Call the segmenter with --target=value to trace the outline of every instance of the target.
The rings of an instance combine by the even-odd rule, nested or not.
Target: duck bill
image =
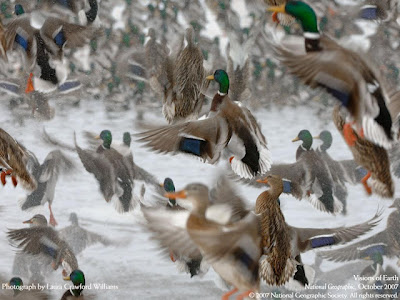
[[[320,136],[316,136],[314,137],[312,138],[314,139],[320,139]]]
[[[297,137],[293,139],[292,142],[295,142],[300,140],[299,137]]]
[[[100,135],[93,137],[97,140],[100,139]]]
[[[370,256],[366,256],[366,257],[361,258],[364,260],[371,260],[371,257]]]
[[[185,190],[183,190],[178,192],[172,193],[165,193],[164,196],[170,199],[185,199],[187,198],[187,194]]]
[[[163,183],[158,184],[161,186],[159,187],[162,187],[163,189],[164,185]]]
[[[32,224],[32,219],[30,219],[28,220],[21,222],[24,224]]]
[[[268,182],[267,178],[263,178],[265,179],[260,179],[256,180],[256,182],[261,183],[268,184]]]
[[[214,75],[210,75],[206,77],[206,79],[212,81],[210,80],[214,80]]]
[[[276,6],[272,6],[267,8],[267,12],[285,13],[286,13],[285,8],[286,4],[282,4],[284,5]]]
[[[68,281],[70,281],[70,276],[67,276],[63,277],[63,280]]]

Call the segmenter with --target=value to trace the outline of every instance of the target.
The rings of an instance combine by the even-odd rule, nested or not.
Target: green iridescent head
[[[318,26],[317,18],[315,13],[313,9],[307,4],[301,1],[289,1],[285,4],[280,6],[273,6],[267,9],[271,11],[279,13],[285,13],[290,15],[297,19],[301,24],[304,32],[315,33],[319,33]]]
[[[164,189],[167,193],[173,193],[175,192],[175,188],[173,180],[170,178],[165,178],[163,185]],[[171,205],[172,206],[176,205],[176,200],[174,199],[169,199],[169,201]]]
[[[229,90],[229,78],[227,73],[223,70],[219,69],[220,70],[216,70],[214,74],[207,77],[206,79],[211,80],[215,80],[218,84],[219,82],[219,93],[222,94],[227,94]]]
[[[128,146],[129,148],[131,144],[131,134],[128,132],[124,132],[123,135],[123,141],[124,145]]]
[[[12,278],[11,278],[8,284],[9,286],[13,288],[14,293],[14,297],[15,296],[20,293],[22,289],[23,283],[22,279],[19,277],[14,277]]]
[[[20,4],[16,4],[14,9],[15,15],[19,16],[20,15],[24,14],[25,12],[23,6]]]
[[[84,274],[81,270],[77,269],[79,270],[74,270],[68,277],[64,277],[64,280],[68,281],[72,281],[73,285],[73,287],[71,287],[71,291],[75,297],[79,296],[83,290],[85,286],[85,278]]]
[[[301,140],[303,142],[302,147],[307,150],[310,150],[312,145],[313,139],[312,135],[311,134],[308,130],[301,130],[295,139],[292,140],[292,142],[300,141]]]
[[[107,149],[110,149],[112,141],[112,135],[110,131],[108,130],[103,130],[100,134],[99,138],[103,141],[103,147]]]
[[[331,147],[332,143],[332,136],[330,132],[331,131],[323,130],[319,135],[319,136],[313,138],[322,140],[323,144],[320,146],[320,150],[322,151],[326,151],[327,150]]]
[[[374,262],[374,266],[381,265],[382,267],[383,263],[383,257],[381,252],[380,251],[376,251],[371,254],[367,256],[363,257],[363,259],[368,260],[372,260]]]

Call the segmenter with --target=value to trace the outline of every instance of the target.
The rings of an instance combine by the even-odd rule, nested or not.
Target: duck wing
[[[189,235],[186,228],[186,224],[190,214],[190,211],[182,211],[162,209],[142,208],[143,213],[146,220],[145,227],[151,231],[154,239],[155,239],[163,250],[172,252],[179,257],[187,257],[193,259],[201,259],[202,256],[198,247],[193,241]]]
[[[76,136],[74,132],[74,138],[76,150],[81,161],[83,165],[88,172],[93,174],[98,181],[100,185],[100,189],[106,201],[109,202],[116,191],[116,177],[114,169],[112,165],[104,156],[91,151],[81,149],[77,144],[76,140]]]
[[[180,153],[184,153],[201,158],[203,160],[213,164],[219,159],[221,151],[226,147],[230,139],[231,135],[227,121],[218,114],[203,120],[192,121],[180,124],[165,126],[138,134],[139,141],[145,143],[145,146],[155,151],[162,153],[170,153],[175,154]]]
[[[381,220],[382,211],[378,211],[371,219],[365,222],[352,226],[347,227],[329,228],[323,228],[319,229],[313,228],[301,228],[291,227],[291,230],[295,231],[301,243],[306,243],[304,251],[320,247],[339,244],[347,243],[363,235],[371,230],[378,225]]]

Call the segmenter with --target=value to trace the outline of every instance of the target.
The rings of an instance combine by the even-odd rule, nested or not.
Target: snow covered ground
[[[123,245],[106,247],[95,245],[85,250],[78,258],[80,268],[84,271],[87,283],[104,283],[118,286],[118,290],[89,290],[84,293],[95,295],[95,299],[218,299],[223,292],[215,285],[216,275],[212,270],[202,278],[195,277],[191,279],[188,274],[179,274],[174,264],[167,258],[160,255],[155,244],[137,223],[142,218],[138,208],[132,213],[119,215],[111,204],[107,204],[100,193],[97,182],[93,176],[85,171],[76,154],[67,153],[73,157],[78,167],[76,172],[70,177],[62,177],[57,186],[53,209],[60,228],[69,225],[68,218],[70,212],[76,212],[81,220],[81,225],[90,230],[97,232],[122,243]],[[98,132],[104,129],[110,129],[116,140],[121,141],[123,131],[139,132],[134,123],[135,107],[126,112],[106,113],[102,103],[98,101],[81,101],[80,107],[56,106],[56,118],[46,123],[41,123],[32,119],[25,120],[23,127],[11,117],[5,104],[1,102],[0,109],[4,112],[0,115],[1,127],[36,154],[41,162],[52,148],[41,140],[40,135],[44,124],[49,133],[73,145],[73,130],[77,132],[79,145],[85,146],[80,134],[83,129]],[[351,154],[330,121],[326,126],[316,115],[316,111],[301,107],[296,109],[292,108],[264,110],[253,112],[261,124],[275,163],[280,162],[293,162],[298,144],[290,142],[300,130],[307,128],[315,135],[324,129],[332,130],[334,141],[330,154],[336,159],[344,159],[351,158]],[[386,207],[391,204],[391,200],[383,200],[375,196],[367,197],[361,185],[349,186],[348,209],[348,216],[333,216],[319,212],[304,201],[299,201],[287,196],[281,197],[283,211],[288,223],[298,227],[332,227],[355,224],[366,220],[373,216],[380,205]],[[181,155],[173,156],[159,155],[148,151],[134,140],[132,148],[136,163],[155,175],[161,181],[167,176],[173,179],[178,189],[191,182],[199,181],[211,185],[213,177],[219,168],[227,168],[227,160],[216,166],[208,165]],[[42,213],[49,217],[47,206],[33,212],[22,212],[17,203],[19,198],[26,193],[20,187],[14,188],[10,183],[0,189],[0,276],[10,278],[15,251],[9,244],[6,238],[7,228],[21,228],[26,226],[21,222],[28,219],[35,213]],[[250,205],[254,203],[256,198],[261,191],[241,185],[241,191]],[[50,284],[64,285],[60,268],[47,279]],[[145,119],[163,122],[160,111],[158,116],[151,113],[145,114]],[[314,263],[314,253],[310,252],[303,256],[304,262],[310,264]],[[322,266],[324,271],[337,267],[337,264],[324,262]],[[64,291],[49,291],[54,299],[59,299]],[[378,232],[385,227],[386,218],[381,223],[371,234]],[[353,274],[342,274],[350,279]],[[390,212],[389,208],[385,212],[385,218]]]

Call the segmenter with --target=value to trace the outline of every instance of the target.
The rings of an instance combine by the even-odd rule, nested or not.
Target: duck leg
[[[34,91],[33,80],[32,81],[33,73],[30,73],[27,83],[26,90],[25,88],[25,93],[28,94]]]
[[[352,127],[353,123],[345,123],[343,126],[343,135],[346,142],[350,147],[354,146],[356,141],[357,141],[357,138]]]
[[[176,260],[172,251],[170,251],[170,258],[172,262],[175,262]]]
[[[223,295],[222,296],[221,300],[229,300],[229,297],[238,291],[238,289],[236,288],[232,289],[234,290],[229,291]]]
[[[249,291],[247,291],[238,295],[236,299],[237,300],[242,300],[246,297],[250,297],[248,296],[253,293],[250,289]]]
[[[277,12],[273,12],[272,17],[273,22],[279,24],[278,13]]]
[[[49,223],[53,226],[54,226],[54,227],[58,225],[58,223],[56,221],[52,211],[51,205],[49,202],[49,205],[50,217]]]
[[[3,185],[7,184],[6,183],[6,176],[7,176],[11,175],[12,171],[12,169],[9,169],[5,171],[2,171],[0,175],[0,179]],[[13,182],[14,184],[14,180],[13,178]],[[14,186],[16,186],[15,184]],[[16,182],[16,179],[15,180]]]
[[[363,184],[366,191],[370,196],[372,193],[371,187],[368,186],[367,181],[371,176],[371,172],[369,171],[365,177],[361,179],[361,183]]]

